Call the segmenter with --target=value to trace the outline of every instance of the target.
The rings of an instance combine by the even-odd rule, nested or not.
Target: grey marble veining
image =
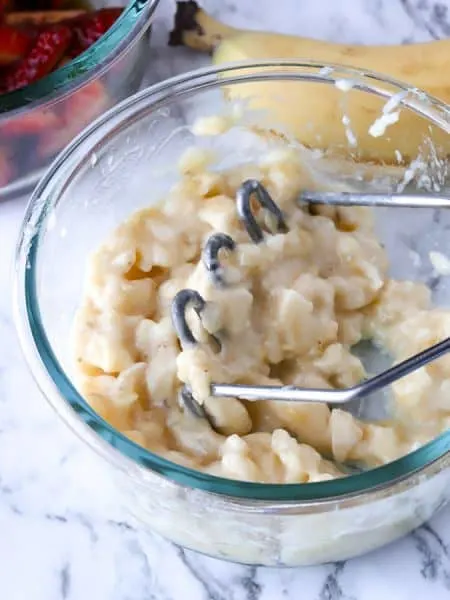
[[[445,509],[430,522],[399,542],[362,558],[318,567],[284,570],[246,567],[222,562],[182,550],[157,537],[144,534],[122,509],[123,500],[113,485],[109,468],[81,444],[60,422],[40,396],[23,362],[13,328],[10,295],[10,275],[15,242],[25,203],[17,201],[0,205],[0,236],[2,251],[0,263],[0,597],[6,600],[301,600],[421,600],[425,598],[444,600],[450,597],[450,509]],[[274,0],[204,0],[203,5],[217,16],[233,25],[309,35],[331,40],[366,43],[392,43],[428,40],[450,35],[450,2],[433,2],[425,0]],[[152,57],[148,78],[150,83],[207,63],[207,58],[181,48],[167,48],[166,42],[174,7],[174,1],[162,0],[154,30]]]

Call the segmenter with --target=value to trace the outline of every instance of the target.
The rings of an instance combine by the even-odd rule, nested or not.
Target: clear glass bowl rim
[[[77,154],[78,148],[93,138],[97,140],[90,150],[101,147],[102,141],[136,120],[150,108],[154,110],[185,96],[201,91],[243,81],[292,79],[332,84],[339,79],[346,78],[357,82],[357,88],[389,99],[398,92],[412,91],[407,85],[374,73],[339,65],[301,61],[279,60],[235,63],[218,67],[199,69],[152,86],[120,103],[91,124],[57,157],[34,192],[28,205],[17,245],[13,302],[16,325],[24,354],[35,380],[49,403],[71,429],[89,445],[116,466],[131,473],[149,470],[181,486],[206,491],[238,502],[259,501],[317,504],[374,493],[410,479],[414,474],[430,475],[444,468],[450,452],[450,431],[398,460],[376,468],[340,479],[306,484],[268,484],[239,481],[217,477],[176,464],[139,446],[121,434],[95,413],[74,387],[55,356],[42,323],[37,293],[36,270],[41,232],[45,231],[46,218],[62,194],[71,176],[87,161],[86,150]],[[421,92],[401,98],[401,104],[427,117],[434,124],[450,134],[450,110],[444,103]],[[270,74],[259,69],[271,67]],[[68,159],[74,162],[67,170]]]
[[[22,110],[29,110],[38,106],[56,101],[64,94],[106,69],[111,62],[117,58],[129,47],[135,43],[146,30],[147,24],[151,18],[160,0],[130,0],[123,12],[113,25],[98,41],[72,61],[34,83],[18,90],[0,95],[0,118],[4,115],[8,118],[14,117]]]

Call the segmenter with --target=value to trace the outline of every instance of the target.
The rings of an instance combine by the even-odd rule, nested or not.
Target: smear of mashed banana
[[[97,412],[136,443],[175,462],[223,477],[271,483],[319,481],[343,476],[335,464],[354,460],[371,467],[391,461],[433,438],[448,427],[450,414],[450,357],[445,357],[393,385],[394,406],[391,420],[381,423],[362,422],[345,411],[322,405],[270,402],[247,403],[232,399],[212,398],[209,393],[210,382],[276,385],[289,384],[318,388],[343,388],[355,384],[367,375],[359,358],[352,353],[352,347],[363,339],[374,339],[400,361],[450,335],[450,311],[430,307],[430,291],[420,283],[389,279],[387,255],[374,232],[371,212],[363,208],[299,207],[295,200],[301,189],[318,187],[297,151],[287,148],[269,153],[261,162],[214,173],[202,153],[195,150],[182,159],[181,178],[161,205],[136,212],[89,258],[84,295],[74,323],[73,340],[78,388]],[[239,185],[249,177],[260,180],[284,212],[290,230],[284,234],[267,234],[262,244],[252,244],[237,216],[234,196]],[[202,323],[190,316],[190,324],[201,343],[182,351],[170,318],[170,306],[175,293],[184,288],[196,289],[208,302]],[[213,285],[199,257],[207,239],[214,232],[226,232],[238,243],[235,253],[222,257],[227,285],[220,289]],[[178,402],[178,390],[186,382],[210,415],[214,426],[182,409]],[[222,340],[220,353],[209,344],[208,332]]]

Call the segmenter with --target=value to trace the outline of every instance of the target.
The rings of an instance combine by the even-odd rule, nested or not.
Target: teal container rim
[[[122,53],[134,44],[147,29],[147,24],[160,0],[131,0],[120,16],[111,27],[100,39],[84,52],[67,64],[32,84],[18,90],[0,95],[0,117],[12,118],[22,110],[58,101],[61,96],[89,80],[95,75],[99,75],[113,61],[120,57]]]
[[[127,123],[138,121],[140,111],[159,108],[177,98],[223,85],[242,82],[280,79],[332,83],[341,78],[351,78],[356,88],[388,99],[398,92],[411,91],[406,85],[378,74],[331,64],[282,60],[236,63],[219,67],[200,69],[150,87],[117,105],[85,129],[56,159],[34,192],[27,209],[17,247],[14,295],[14,306],[17,326],[23,350],[37,383],[52,406],[75,432],[92,447],[98,446],[93,431],[107,444],[102,444],[110,461],[124,468],[123,457],[131,461],[180,485],[236,499],[299,503],[319,503],[342,498],[347,498],[390,487],[429,467],[444,458],[450,451],[450,430],[437,438],[400,459],[376,468],[335,480],[303,484],[265,484],[233,480],[214,476],[176,464],[139,446],[112,427],[92,409],[76,389],[56,357],[46,334],[41,316],[37,288],[37,267],[41,237],[48,217],[68,183],[71,174],[77,173],[92,148],[98,148],[105,139],[110,140],[114,131],[123,129]],[[450,134],[450,113],[447,105],[421,92],[403,96],[399,103],[430,120],[434,124]],[[90,142],[90,150],[79,152],[81,146]],[[270,72],[264,73],[261,68],[271,67]]]

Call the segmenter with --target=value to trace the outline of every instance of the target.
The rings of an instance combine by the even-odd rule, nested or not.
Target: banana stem
[[[212,52],[223,39],[238,34],[240,30],[221,23],[209,15],[202,9],[198,5],[194,0],[183,1],[177,2],[176,12],[174,22],[174,27],[169,36],[169,45],[173,46],[184,45],[193,49],[205,52]]]

